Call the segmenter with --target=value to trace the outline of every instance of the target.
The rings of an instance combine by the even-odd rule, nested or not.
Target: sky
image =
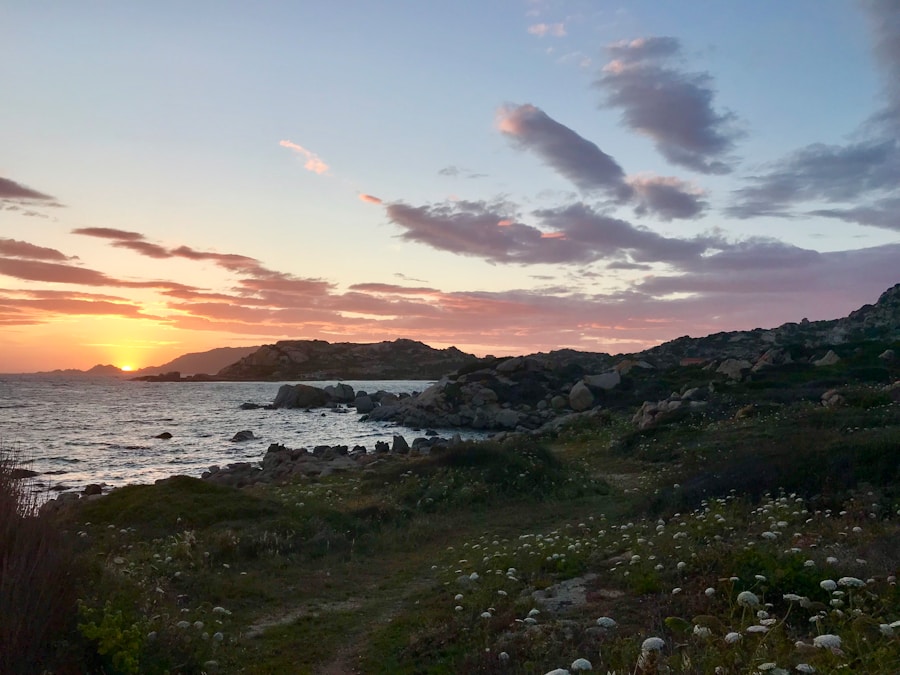
[[[614,353],[632,353],[674,338],[845,316],[900,280],[900,3],[893,0],[806,0],[724,3],[717,0],[434,0],[311,2],[33,0],[0,3],[0,372],[162,364],[184,353],[292,339],[367,342],[408,338],[482,355],[524,354],[563,348]]]

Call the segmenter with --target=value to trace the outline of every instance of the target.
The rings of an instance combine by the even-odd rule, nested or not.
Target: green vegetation
[[[900,672],[900,594],[896,581],[900,547],[900,403],[882,385],[900,378],[896,365],[872,366],[877,349],[850,345],[839,364],[823,370],[794,364],[737,384],[695,366],[659,374],[635,373],[607,414],[564,429],[551,437],[462,445],[424,457],[389,455],[364,470],[238,490],[184,477],[122,489],[64,512],[60,521],[36,518],[19,483],[0,476],[0,505],[5,511],[0,588],[6,594],[26,577],[9,578],[7,561],[23,555],[43,569],[29,587],[61,589],[52,609],[30,610],[29,600],[2,595],[2,615],[53,618],[24,625],[28,638],[0,632],[0,655],[41,645],[18,663],[0,663],[1,672],[168,673],[545,673],[559,667],[575,672],[587,659],[596,673],[860,673],[890,675]],[[707,404],[678,410],[641,431],[630,422],[636,404],[712,383]],[[820,397],[836,387],[841,403],[825,408]]]

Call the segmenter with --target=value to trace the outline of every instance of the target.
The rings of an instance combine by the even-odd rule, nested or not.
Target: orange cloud
[[[375,204],[382,204],[382,199],[372,195],[363,193],[359,193],[359,199],[364,202]]]
[[[565,233],[556,231],[558,232],[544,232],[540,235],[542,239],[566,239],[567,237]]]
[[[329,166],[314,153],[299,145],[287,140],[280,140],[279,145],[294,151],[302,156],[306,159],[304,166],[306,169],[320,175],[329,172]]]

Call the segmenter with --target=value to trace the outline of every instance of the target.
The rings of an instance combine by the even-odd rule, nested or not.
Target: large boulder
[[[740,380],[744,371],[751,369],[753,364],[746,360],[730,358],[722,362],[715,372],[723,374],[731,379]]]
[[[826,366],[833,365],[839,362],[840,358],[833,350],[829,350],[823,357],[813,362],[814,366]]]
[[[273,406],[275,408],[312,408],[326,406],[330,401],[330,396],[323,390],[312,386],[300,384],[294,385],[282,385],[278,391]]]
[[[597,375],[584,376],[584,382],[590,387],[606,390],[610,390],[621,384],[621,376],[619,370],[613,370]]]
[[[594,399],[594,395],[583,381],[578,381],[572,388],[569,393],[569,404],[571,408],[577,412],[585,411],[593,407]]]
[[[344,383],[340,383],[336,385],[329,385],[324,388],[325,393],[329,395],[333,401],[340,403],[350,403],[354,401],[355,393],[352,387]]]
[[[371,412],[375,409],[376,405],[371,396],[367,395],[359,396],[354,400],[354,405],[358,413],[362,414],[366,414]]]

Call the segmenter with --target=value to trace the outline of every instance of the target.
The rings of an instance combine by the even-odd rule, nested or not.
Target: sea
[[[147,483],[178,474],[198,477],[212,465],[224,466],[234,462],[259,462],[271,443],[310,450],[319,445],[365,446],[370,453],[378,440],[392,443],[394,435],[403,435],[409,443],[426,432],[385,422],[362,421],[356,410],[241,409],[242,403],[271,404],[282,382],[144,382],[105,377],[29,375],[0,375],[0,453],[15,457],[22,467],[36,472],[32,488],[49,496],[61,491],[80,490],[92,483],[111,487]],[[371,393],[382,390],[398,394],[424,391],[432,381],[342,381],[355,389]],[[436,429],[441,436],[450,437],[457,432],[465,439],[483,438],[485,434],[468,430]],[[256,439],[233,443],[235,433],[245,430],[252,431]],[[303,382],[320,388],[339,381]],[[155,438],[166,431],[173,436],[169,439]]]

